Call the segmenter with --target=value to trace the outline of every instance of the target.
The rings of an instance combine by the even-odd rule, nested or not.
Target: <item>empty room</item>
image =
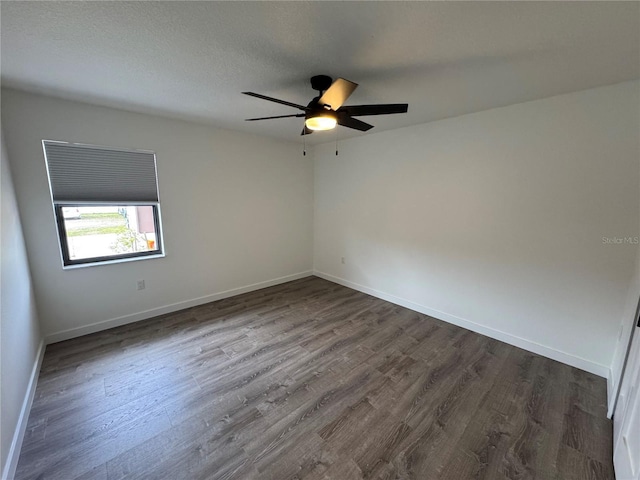
[[[640,2],[388,2],[2,1],[0,7],[1,209],[0,450],[1,480],[468,480],[640,480]]]

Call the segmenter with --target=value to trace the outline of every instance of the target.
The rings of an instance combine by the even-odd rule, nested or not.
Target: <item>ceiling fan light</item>
[[[336,127],[337,121],[335,117],[328,115],[318,115],[316,116],[310,117],[305,120],[305,124],[308,129],[316,131],[330,130]]]

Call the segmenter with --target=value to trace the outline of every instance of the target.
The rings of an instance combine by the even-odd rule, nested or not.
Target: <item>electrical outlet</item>
[[[138,280],[137,283],[137,290],[144,290],[145,288],[145,281],[143,280]]]
[[[344,264],[345,264],[345,257],[341,257],[341,263]]]

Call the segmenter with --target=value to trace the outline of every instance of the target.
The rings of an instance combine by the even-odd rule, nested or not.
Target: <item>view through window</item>
[[[143,206],[61,206],[67,245],[68,256],[70,261],[108,257],[118,257],[147,252],[159,252],[154,206],[147,205]]]

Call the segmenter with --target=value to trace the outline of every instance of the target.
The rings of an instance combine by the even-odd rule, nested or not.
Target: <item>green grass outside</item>
[[[80,228],[67,231],[67,236],[69,237],[91,235],[114,234],[122,234],[127,232],[127,228],[126,225],[119,225],[117,226],[110,226],[94,227]]]

